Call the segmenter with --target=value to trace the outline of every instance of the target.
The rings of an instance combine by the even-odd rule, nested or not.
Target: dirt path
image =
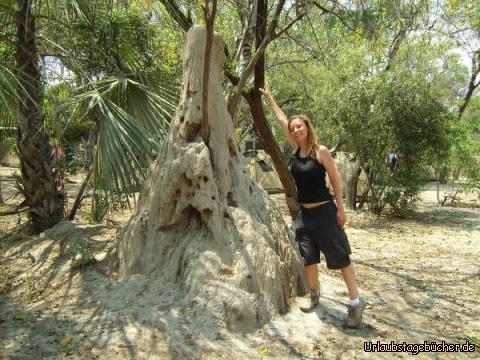
[[[480,212],[478,208],[436,207],[434,194],[430,188],[423,193],[423,200],[414,219],[402,220],[374,216],[365,212],[349,213],[347,227],[362,293],[368,303],[363,325],[357,330],[343,329],[346,294],[340,275],[320,266],[322,292],[321,305],[312,314],[303,314],[298,309],[298,299],[293,299],[290,312],[277,316],[260,330],[245,334],[234,334],[215,324],[206,314],[192,313],[183,301],[181,289],[165,291],[165,284],[138,277],[119,283],[102,275],[100,261],[112,245],[118,227],[77,223],[64,223],[40,236],[32,237],[19,234],[1,242],[0,275],[0,359],[75,358],[82,359],[105,358],[166,359],[170,358],[345,359],[392,358],[392,353],[364,353],[364,342],[399,343],[447,342],[461,344],[471,338],[480,339]],[[475,353],[422,353],[417,358],[437,359],[478,358],[480,349],[477,345]],[[3,235],[16,224],[1,217],[0,229]],[[409,358],[412,353],[395,353],[398,358]]]

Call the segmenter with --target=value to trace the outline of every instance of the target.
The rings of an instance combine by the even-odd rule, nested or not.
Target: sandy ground
[[[39,236],[23,235],[20,230],[25,218],[21,216],[0,217],[0,359],[54,359],[67,357],[78,359],[109,358],[156,359],[213,358],[252,359],[331,359],[410,358],[411,352],[373,353],[364,351],[364,343],[406,343],[443,342],[459,344],[477,342],[474,353],[421,353],[416,358],[437,359],[480,358],[480,211],[478,199],[473,197],[463,199],[463,207],[437,207],[435,189],[430,185],[422,194],[422,200],[414,218],[402,220],[375,216],[364,211],[347,212],[347,228],[362,295],[368,303],[362,326],[358,330],[345,329],[342,324],[346,314],[347,293],[339,273],[327,270],[323,262],[320,267],[321,305],[311,314],[300,313],[298,306],[303,299],[292,299],[290,311],[274,318],[262,328],[248,333],[233,333],[204,319],[204,314],[193,314],[183,301],[181,289],[143,277],[135,277],[123,282],[103,275],[102,259],[112,246],[119,227],[129,218],[129,211],[111,213],[105,224],[88,224],[88,205],[80,210],[81,222],[63,223]],[[0,207],[0,212],[11,209],[20,202],[11,181],[2,181],[3,194],[7,204]],[[80,186],[80,178],[71,178],[77,182],[68,186],[72,192]],[[8,176],[13,169],[0,168],[0,176]],[[278,205],[283,207],[281,197],[277,195]]]

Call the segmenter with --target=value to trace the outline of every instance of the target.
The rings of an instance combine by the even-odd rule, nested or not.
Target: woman
[[[318,144],[316,134],[309,119],[303,115],[295,115],[288,119],[272,97],[269,87],[266,84],[264,89],[259,89],[267,99],[285,135],[288,142],[295,154],[290,169],[296,184],[300,209],[294,221],[295,235],[302,256],[304,260],[305,270],[310,288],[310,301],[308,305],[300,307],[302,311],[308,312],[314,309],[319,303],[318,263],[320,262],[320,251],[324,254],[328,269],[340,269],[350,296],[346,327],[356,328],[360,325],[365,304],[364,300],[359,296],[355,271],[349,256],[351,252],[347,237],[343,229],[346,219],[343,203],[341,180],[329,151],[326,147]],[[336,206],[326,185],[325,174],[328,174],[336,199]]]

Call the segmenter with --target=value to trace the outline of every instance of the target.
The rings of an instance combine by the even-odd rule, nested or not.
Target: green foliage
[[[2,126],[6,127],[10,127],[14,125],[15,121],[14,115],[18,108],[18,101],[20,101],[23,88],[20,85],[15,75],[8,67],[4,66],[0,63],[0,119]]]
[[[451,169],[459,165],[463,171],[465,178],[464,186],[466,191],[475,189],[479,192],[480,188],[480,97],[477,96],[471,99],[469,106],[460,120],[455,123],[454,129],[454,135],[451,155],[445,165]]]
[[[380,213],[387,207],[390,213],[396,217],[405,218],[413,215],[416,203],[419,199],[419,194],[424,183],[423,179],[416,173],[411,173],[410,169],[401,168],[398,172],[377,174],[377,179],[375,182],[373,193],[375,198],[369,204],[374,212]]]
[[[102,222],[107,214],[110,207],[110,202],[108,193],[102,188],[98,186],[94,188],[93,192],[92,205],[92,209],[90,214],[92,222],[98,223]]]
[[[81,166],[81,160],[79,157],[75,156],[74,156],[72,160],[67,162],[66,165],[66,170],[69,174],[73,176],[77,174]]]
[[[16,148],[16,135],[14,136],[12,136],[12,134],[6,131],[2,131],[2,134],[7,134],[6,138],[2,136],[0,139],[7,144],[11,152],[15,150],[12,150]],[[11,136],[8,136],[9,135]]]
[[[406,216],[409,207],[415,203],[416,196],[420,190],[420,185],[418,180],[421,169],[429,164],[445,157],[450,151],[451,126],[452,116],[449,111],[430,94],[428,84],[421,80],[401,73],[375,77],[369,81],[358,84],[356,88],[344,88],[341,95],[331,99],[336,112],[329,117],[331,126],[339,125],[347,141],[347,146],[357,154],[364,168],[371,177],[371,195],[370,207],[377,212],[381,212],[387,202],[390,206],[393,212],[401,216]],[[385,158],[390,151],[399,152],[401,159],[399,172],[387,177]]]
[[[92,179],[97,189],[101,183],[110,199],[116,194],[130,194],[138,189],[145,176],[145,169],[155,156],[177,104],[178,92],[178,81],[181,71],[181,60],[180,53],[183,46],[182,36],[158,20],[158,14],[134,4],[101,0],[93,1],[39,2],[36,6],[37,25],[41,30],[41,36],[37,40],[40,54],[49,54],[44,57],[44,128],[57,145],[75,144],[87,138],[92,129],[96,131],[98,143],[92,160],[94,171]],[[1,41],[10,36],[14,45],[15,27],[8,28],[8,35],[2,31],[0,40],[0,97],[2,104],[0,114],[2,122],[9,118],[14,123],[17,104],[21,97],[14,97],[19,93],[12,62],[15,47]],[[113,203],[96,196],[92,217],[102,219],[105,213],[103,208]],[[71,174],[79,168],[76,159],[68,164],[63,164]],[[7,116],[2,115],[5,103],[8,107]],[[4,15],[5,8],[0,7],[0,16]],[[14,13],[10,11],[7,16],[12,17]]]
[[[94,118],[98,127],[97,144],[93,158],[93,180],[95,189],[103,188],[111,199],[106,202],[94,196],[94,207],[92,217],[99,219],[104,216],[103,205],[107,206],[113,203],[114,194],[126,194],[127,203],[130,196],[138,190],[146,175],[146,169],[156,155],[160,144],[167,131],[170,117],[174,110],[174,94],[169,93],[169,89],[165,89],[157,84],[155,93],[149,83],[142,83],[142,78],[119,76],[106,78],[94,83],[93,90],[78,89],[78,95],[74,96],[68,103],[64,104],[64,109],[71,114],[72,119],[81,119],[88,115]]]
[[[114,11],[110,13],[101,9],[89,9],[90,22],[80,18],[71,25],[68,38],[60,42],[61,46],[68,48],[68,42],[73,41],[75,45],[77,55],[75,59],[76,65],[89,74],[111,74],[131,68],[141,69],[147,69],[154,64],[155,47],[153,42],[154,38],[154,29],[148,22],[144,15],[137,11]]]
[[[337,16],[312,15],[298,27],[298,33],[291,32],[289,37],[277,42],[270,47],[269,78],[276,98],[288,115],[295,113],[305,113],[314,121],[320,140],[330,148],[340,140],[345,140],[341,150],[355,152],[371,179],[369,200],[371,209],[377,211],[388,209],[399,216],[407,216],[414,205],[421,185],[426,180],[425,173],[428,168],[449,158],[457,142],[456,115],[457,101],[463,97],[469,69],[461,63],[458,53],[453,51],[459,44],[447,39],[437,42],[433,32],[412,30],[422,28],[442,13],[428,7],[427,2],[418,3],[413,7],[411,3],[367,1],[348,5],[337,11]],[[390,175],[385,162],[389,151],[398,151],[402,157],[402,167]],[[402,26],[407,31],[392,58],[391,48],[401,36]],[[472,135],[472,129],[466,129],[462,136]],[[283,64],[275,68],[275,63]]]
[[[58,146],[78,143],[82,138],[86,139],[93,124],[91,118],[72,118],[71,112],[65,109],[65,104],[69,102],[74,95],[74,91],[68,83],[63,82],[58,84],[46,86],[44,98],[45,129],[50,138],[55,139]]]

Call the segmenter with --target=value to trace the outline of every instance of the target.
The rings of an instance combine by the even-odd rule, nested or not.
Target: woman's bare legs
[[[348,313],[345,325],[350,328],[358,328],[362,321],[362,317],[365,306],[365,301],[361,298],[359,296],[358,288],[355,269],[352,264],[351,264],[341,269],[342,274],[349,293],[350,299],[356,301],[351,301],[348,307]]]
[[[318,268],[317,264],[305,266],[305,271],[307,279],[309,284],[310,290],[310,298],[309,302],[305,304],[300,306],[300,310],[304,312],[309,312],[313,310],[319,303],[319,287],[318,272]]]
[[[317,264],[312,264],[314,265],[309,265],[305,266],[305,271],[307,278],[309,284],[310,290],[314,290],[318,291],[319,289],[318,271],[318,267]]]
[[[356,299],[359,295],[357,282],[355,269],[354,268],[352,264],[349,265],[341,269],[342,275],[343,277],[349,293],[349,296],[351,300]]]

